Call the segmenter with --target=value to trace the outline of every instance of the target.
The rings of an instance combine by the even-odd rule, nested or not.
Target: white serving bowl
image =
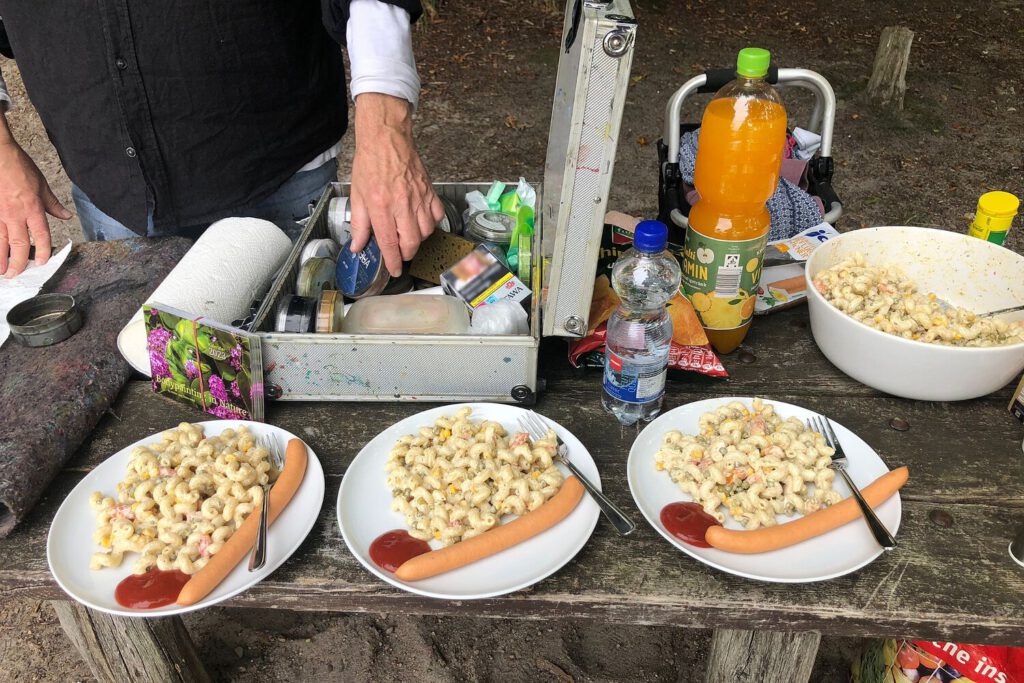
[[[830,361],[849,376],[875,389],[905,398],[934,401],[950,401],[976,398],[1000,389],[1024,370],[1024,343],[986,348],[959,348],[909,340],[876,330],[846,315],[825,300],[813,285],[813,276],[859,251],[870,265],[898,264],[917,284],[921,292],[933,292],[945,301],[980,313],[1024,303],[1024,256],[983,240],[943,230],[914,227],[876,227],[845,233],[819,246],[806,265],[807,294],[812,333],[817,344]],[[1024,317],[1021,313],[1004,316],[1006,320]]]

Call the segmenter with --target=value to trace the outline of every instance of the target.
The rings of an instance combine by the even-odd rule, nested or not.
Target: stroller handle
[[[808,89],[815,94],[815,104],[809,127],[813,131],[820,129],[821,140],[820,157],[830,157],[833,134],[836,106],[835,94],[829,82],[818,73],[807,69],[779,68],[769,75],[777,75],[774,81],[769,81],[781,85],[791,85]],[[695,76],[689,80],[672,95],[666,107],[665,127],[663,139],[669,150],[678,150],[680,142],[681,109],[686,100],[695,93],[716,91],[715,84],[731,72],[718,69]]]

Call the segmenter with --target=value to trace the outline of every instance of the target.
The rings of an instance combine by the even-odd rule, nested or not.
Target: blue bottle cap
[[[649,253],[656,253],[664,250],[667,246],[668,228],[664,223],[654,220],[646,220],[640,222],[634,231],[633,244],[638,251]]]

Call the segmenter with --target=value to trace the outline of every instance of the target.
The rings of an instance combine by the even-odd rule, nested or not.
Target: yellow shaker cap
[[[1017,212],[1020,204],[1020,200],[1012,194],[1002,191],[994,191],[983,194],[979,199],[977,208],[978,212],[987,214],[993,217],[1014,216]]]

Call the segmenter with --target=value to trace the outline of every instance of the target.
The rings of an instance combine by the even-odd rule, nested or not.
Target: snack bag
[[[945,642],[881,640],[867,643],[853,663],[851,669],[851,683],[1024,683],[1024,648],[997,646],[983,646]]]
[[[839,234],[829,223],[821,223],[790,238],[768,243],[765,255],[762,272],[756,292],[755,315],[765,314],[797,305],[806,299],[806,283],[804,271],[806,262],[816,247]]]
[[[613,312],[619,305],[620,299],[611,287],[611,269],[619,255],[631,246],[633,231],[639,219],[614,211],[606,215],[601,250],[589,316],[589,328],[585,337],[569,342],[569,359],[574,367],[603,368],[607,322]],[[710,345],[691,303],[680,291],[666,304],[673,323],[673,336],[669,353],[668,368],[671,377],[684,370],[712,377],[728,377],[727,372]],[[668,249],[678,260],[682,259],[682,246],[669,244]]]

